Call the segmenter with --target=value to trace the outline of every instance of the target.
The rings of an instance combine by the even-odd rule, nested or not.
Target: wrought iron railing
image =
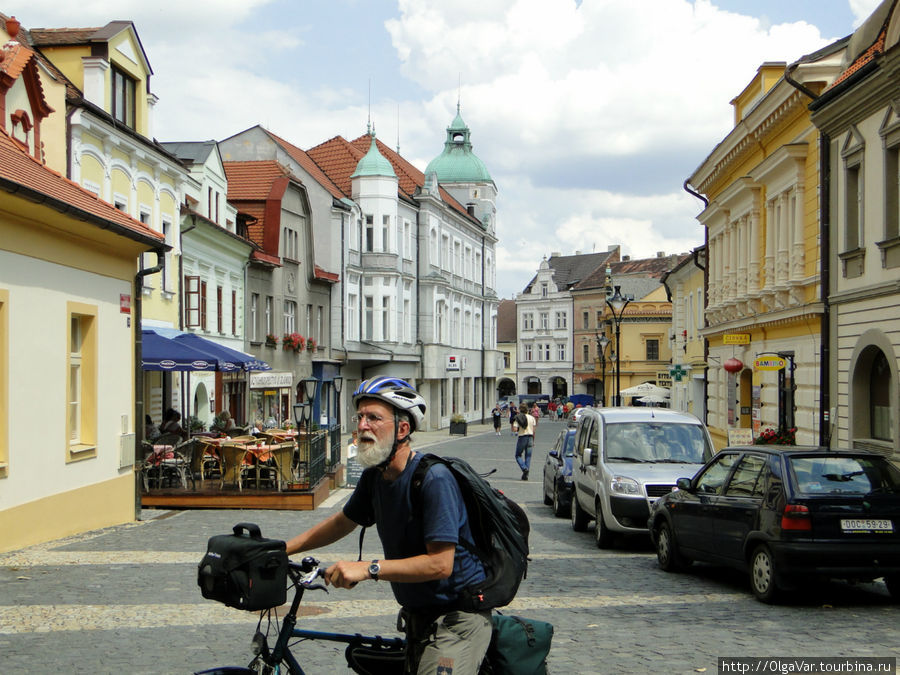
[[[336,424],[329,429],[330,447],[330,454],[327,463],[328,470],[331,470],[341,462],[341,448],[342,446],[340,426]]]
[[[324,478],[326,470],[327,432],[323,430],[314,432],[310,440],[309,465],[309,482],[310,488],[314,487]]]
[[[307,489],[312,489],[325,477],[327,446],[326,439],[328,432],[324,430],[318,430],[299,434],[298,439],[298,450],[297,481]]]

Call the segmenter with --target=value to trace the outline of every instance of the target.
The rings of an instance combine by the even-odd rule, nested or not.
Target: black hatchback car
[[[802,580],[815,576],[869,581],[883,576],[891,596],[900,600],[900,470],[883,456],[863,451],[838,451],[825,448],[765,445],[727,448],[715,455],[692,479],[680,478],[674,491],[655,501],[648,523],[661,569],[674,572],[695,560],[727,565],[749,572],[753,593],[762,602],[774,602],[782,590],[789,590]]]

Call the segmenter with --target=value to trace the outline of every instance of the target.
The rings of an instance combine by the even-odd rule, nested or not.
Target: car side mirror
[[[676,482],[676,486],[679,490],[690,491],[692,487],[691,479],[683,477],[682,478],[678,478]]]
[[[592,450],[590,447],[586,447],[583,452],[583,464],[588,466],[591,462],[591,458]]]
[[[555,450],[550,450],[548,454],[550,457],[557,458],[559,457],[559,455],[558,451],[554,449]]]

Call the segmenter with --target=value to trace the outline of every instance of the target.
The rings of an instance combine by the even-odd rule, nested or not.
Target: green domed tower
[[[474,154],[470,138],[470,130],[461,117],[459,102],[456,115],[448,129],[443,151],[429,163],[425,171],[426,179],[433,174],[437,176],[437,182],[481,221],[486,230],[493,232],[496,209],[495,204],[497,188],[485,164]]]

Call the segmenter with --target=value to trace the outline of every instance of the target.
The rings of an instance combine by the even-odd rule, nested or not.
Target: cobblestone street
[[[882,583],[854,587],[837,583],[796,597],[786,606],[765,606],[752,598],[745,576],[719,568],[696,565],[688,574],[670,575],[659,570],[648,540],[623,541],[610,551],[596,550],[591,534],[574,533],[568,521],[555,518],[541,499],[541,473],[546,450],[562,425],[543,421],[539,427],[530,481],[522,482],[513,458],[514,441],[507,429],[499,437],[482,425],[470,425],[468,437],[450,437],[444,432],[414,436],[418,448],[465,458],[480,470],[498,469],[490,481],[524,506],[531,520],[532,563],[510,612],[551,622],[556,630],[549,665],[553,673],[715,673],[718,656],[898,656],[900,611],[891,604]],[[210,536],[229,532],[236,521],[256,522],[266,537],[287,538],[338,509],[350,491],[338,491],[316,512],[232,511],[143,512],[146,520],[0,555],[0,652],[5,673],[187,673],[218,665],[246,665],[257,616],[202,599],[196,584],[196,568]],[[353,590],[306,594],[301,627],[391,635],[397,608],[387,583],[363,583]],[[341,672],[345,669],[341,645],[305,643],[294,650],[309,673]],[[316,554],[325,562],[356,558],[357,538],[355,534]],[[375,530],[367,533],[364,559],[382,556]]]

